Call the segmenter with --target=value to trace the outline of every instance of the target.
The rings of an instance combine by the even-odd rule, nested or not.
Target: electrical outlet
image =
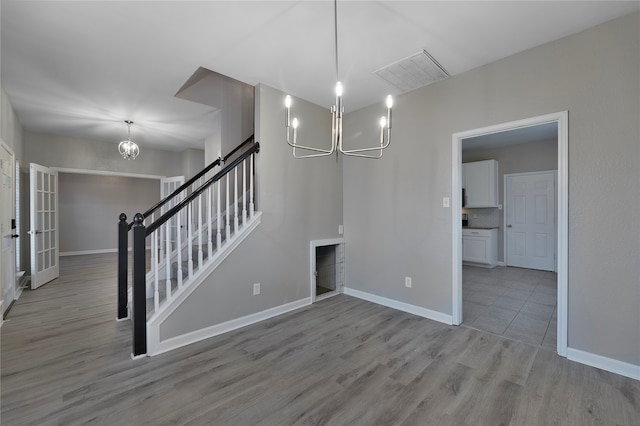
[[[443,207],[446,208],[450,207],[450,201],[449,197],[443,197]]]
[[[254,284],[253,285],[253,295],[259,295],[261,290],[260,287],[260,283],[256,283]]]
[[[412,287],[412,278],[410,277],[405,277],[405,287],[410,288]]]
[[[343,235],[344,231],[344,229],[343,225],[339,225],[338,228],[338,233],[339,235]]]

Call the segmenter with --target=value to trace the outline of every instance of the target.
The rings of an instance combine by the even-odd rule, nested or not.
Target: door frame
[[[504,265],[508,267],[507,256],[507,246],[508,242],[507,233],[507,214],[509,205],[507,202],[507,178],[511,177],[526,176],[531,176],[541,174],[547,174],[552,173],[554,177],[554,183],[553,187],[554,193],[554,216],[553,220],[554,224],[554,272],[557,272],[558,268],[557,257],[557,244],[558,234],[557,230],[558,220],[557,216],[558,196],[558,170],[542,170],[540,171],[504,174],[503,179],[503,223],[503,256]]]
[[[0,251],[0,292],[4,293],[4,286],[7,285],[9,289],[8,294],[9,300],[3,300],[3,294],[0,294],[0,300],[2,303],[2,309],[0,309],[0,326],[6,312],[8,312],[12,304],[17,298],[18,290],[17,281],[16,258],[16,240],[11,238],[13,257],[11,265],[9,267],[13,269],[13,273],[10,278],[11,283],[3,283],[8,274],[4,270],[4,254]],[[12,176],[11,187],[9,190],[11,216],[6,220],[16,219],[16,179],[20,179],[19,170],[16,170],[16,156],[13,150],[4,140],[0,138],[0,149],[6,150],[10,156],[10,166],[12,169]],[[4,234],[0,234],[0,243],[4,243],[5,234],[20,234],[20,229],[6,229]]]
[[[451,210],[452,230],[452,321],[454,325],[462,324],[462,247],[461,236],[462,232],[461,215],[461,184],[462,140],[468,138],[550,123],[557,123],[558,158],[557,203],[557,293],[558,318],[557,333],[557,353],[563,357],[567,357],[568,293],[568,133],[569,117],[567,110],[554,113],[528,118],[460,132],[452,134],[452,191],[451,198],[452,206]]]
[[[310,242],[310,296],[312,304],[320,300],[342,293],[344,289],[344,267],[336,272],[337,277],[336,290],[332,292],[326,293],[320,297],[316,297],[316,276],[315,272],[317,267],[316,262],[316,248],[322,246],[328,246],[335,245],[339,247],[340,253],[336,253],[336,257],[340,254],[342,266],[344,263],[344,238],[336,238],[332,239],[312,240]]]

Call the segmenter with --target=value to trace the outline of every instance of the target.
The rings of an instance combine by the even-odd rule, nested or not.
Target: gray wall
[[[557,139],[551,140],[520,144],[491,149],[465,149],[462,153],[462,162],[468,162],[492,159],[498,160],[498,194],[499,204],[503,204],[504,196],[504,174],[557,170]],[[477,213],[480,219],[495,221],[495,225],[499,225],[498,234],[498,261],[504,261],[504,253],[503,226],[504,210],[492,209],[462,209],[470,213],[469,224],[474,225],[473,213]]]
[[[19,161],[21,170],[16,173],[16,178],[20,179],[22,188],[28,187],[28,164],[24,159],[24,142],[23,144],[24,133],[23,129],[12,106],[8,96],[0,85],[0,136],[13,150],[17,161]],[[29,254],[28,237],[28,216],[21,215],[20,228],[16,231],[20,236],[20,240],[19,249],[21,258],[19,266],[23,269],[29,262],[28,258]],[[28,210],[28,201],[24,195],[19,201],[21,212]]]
[[[284,139],[284,93],[260,84],[256,89],[256,139],[262,144],[258,158],[258,209],[264,212],[261,224],[222,264],[167,320],[161,327],[161,338],[164,339],[302,299],[310,296],[309,257],[311,240],[338,237],[338,225],[342,224],[342,163],[333,156],[317,159],[294,159]],[[293,107],[303,124],[299,130],[300,141],[317,146],[326,146],[330,139],[330,116],[326,109],[296,99]],[[261,282],[261,295],[252,296],[252,284]]]
[[[23,159],[23,129],[18,119],[7,95],[0,85],[0,135],[2,138],[13,150],[17,160],[21,162],[21,167],[24,167],[22,159]]]
[[[181,156],[180,152],[174,152],[140,147],[140,155],[133,161],[124,160],[117,151],[117,141],[109,143],[92,140],[31,132],[27,131],[24,138],[25,156],[27,161],[37,163],[49,167],[67,168],[164,176],[176,176],[181,175]]]
[[[205,167],[204,154],[204,150],[190,148],[186,149],[180,153],[181,163],[181,173],[185,178],[185,180],[188,180],[199,172]]]
[[[344,212],[348,287],[449,314],[452,310],[452,227],[450,210],[442,207],[442,197],[452,195],[452,133],[565,110],[569,111],[569,256],[568,347],[634,364],[640,365],[640,222],[636,217],[640,209],[639,179],[640,175],[640,127],[640,13],[635,13],[571,36],[515,55],[397,98],[394,114],[394,141],[382,161],[344,160]],[[379,105],[348,114],[344,125],[347,143],[376,139],[372,122],[379,113]],[[403,288],[403,276],[413,276],[413,289]]]
[[[65,202],[64,211],[66,218],[60,217],[60,251],[65,252],[96,250],[106,250],[116,248],[114,241],[115,225],[121,212],[125,212],[130,220],[137,211],[144,211],[153,205],[159,198],[159,180],[151,180],[154,184],[146,183],[155,187],[152,192],[134,201],[129,197],[113,192],[108,193],[108,187],[117,192],[116,186],[126,184],[106,176],[95,176],[84,174],[72,178],[61,173],[59,191]],[[181,153],[141,147],[141,154],[133,161],[124,160],[117,151],[117,141],[110,143],[26,131],[24,135],[24,148],[25,158],[23,166],[26,167],[22,215],[25,236],[28,228],[29,216],[28,191],[29,191],[28,164],[32,162],[51,167],[125,174],[163,176],[177,176],[182,174],[182,165],[188,163],[191,168],[195,155],[187,154],[188,162]],[[82,179],[96,184],[95,191],[103,194],[111,203],[103,209],[92,209],[92,213],[96,215],[93,231],[72,236],[67,234],[73,221],[77,221],[84,227],[88,227],[84,213],[88,207],[87,200],[81,197],[69,195],[67,185],[77,188]],[[24,238],[23,267],[29,271],[29,240]],[[84,186],[81,193],[92,199],[95,193]]]
[[[70,173],[59,173],[59,211],[59,250],[61,254],[88,251],[117,250],[117,226],[119,214],[125,212],[130,223],[135,213],[143,212],[160,200],[160,181],[156,179],[145,179],[116,176],[106,176]]]

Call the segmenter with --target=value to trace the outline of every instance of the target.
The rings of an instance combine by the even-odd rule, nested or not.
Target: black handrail
[[[157,219],[153,223],[146,227],[146,235],[148,236],[169,220],[173,216],[192,201],[213,183],[219,180],[247,158],[254,153],[259,153],[260,145],[257,141],[253,146],[244,152],[232,162],[227,165],[220,171],[208,180],[196,190],[183,200],[170,209]]]
[[[128,232],[132,230],[136,220],[143,220],[183,191],[215,167],[220,165],[244,146],[250,143],[254,142],[254,135],[251,135],[223,158],[217,159],[162,200],[141,215],[139,212],[131,223],[127,223],[127,216],[123,213],[120,215],[118,225],[118,319],[122,320],[127,318],[129,314],[129,309],[127,305],[128,279]],[[255,148],[256,143],[253,148],[252,152],[258,152],[260,148]]]
[[[254,135],[252,135],[241,143],[223,158],[219,158],[214,161],[197,174],[190,179],[152,207],[142,214],[143,218],[147,218],[155,211],[160,208],[203,176],[212,169],[217,166],[226,161],[229,157],[235,153],[245,145],[253,141],[254,139]],[[134,222],[132,221],[129,225],[129,229],[132,227]]]
[[[147,227],[144,224],[144,219],[139,212],[134,216],[133,235],[133,296],[132,300],[133,306],[132,318],[133,344],[133,356],[136,357],[147,353],[146,306],[146,246],[145,242],[146,238],[183,209],[204,191],[252,155],[259,152],[260,146],[256,141],[252,146],[208,180],[185,199],[173,207]],[[124,289],[126,291],[126,280]]]
[[[254,135],[250,136],[250,137],[240,144],[225,156],[222,158],[223,163],[227,161],[229,157],[230,157],[237,152],[245,145],[251,142],[253,142],[254,138]]]

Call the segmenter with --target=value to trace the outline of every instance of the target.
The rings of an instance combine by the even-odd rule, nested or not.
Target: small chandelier
[[[118,146],[119,153],[121,154],[124,159],[129,160],[135,160],[139,153],[139,148],[137,144],[131,140],[130,132],[133,121],[127,120],[123,121],[128,125],[128,135],[127,139],[120,142]]]
[[[326,156],[339,152],[345,155],[350,156],[378,159],[382,157],[383,150],[389,146],[391,138],[392,116],[392,110],[393,100],[390,94],[386,97],[387,115],[380,118],[380,138],[379,145],[367,148],[354,149],[348,150],[343,148],[343,142],[342,121],[344,110],[342,102],[343,86],[339,80],[338,65],[338,46],[337,23],[337,0],[334,0],[334,21],[336,82],[336,103],[330,109],[332,121],[331,148],[325,149],[301,145],[297,143],[297,130],[299,123],[295,117],[291,121],[291,112],[292,98],[288,94],[285,98],[285,118],[286,138],[287,144],[293,148],[293,156],[296,158],[306,158]],[[298,154],[298,149],[305,150],[306,154]]]

